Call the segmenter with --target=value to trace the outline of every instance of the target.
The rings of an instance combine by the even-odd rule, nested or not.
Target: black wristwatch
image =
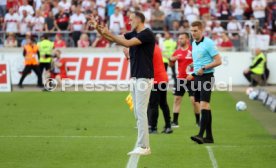
[[[202,69],[204,72],[206,70],[205,66],[203,66]]]

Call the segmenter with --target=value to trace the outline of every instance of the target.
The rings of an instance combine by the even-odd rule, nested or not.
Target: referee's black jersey
[[[155,37],[153,33],[150,29],[147,28],[142,31],[138,33],[135,31],[130,32],[125,34],[124,37],[129,40],[130,39],[135,37],[139,39],[140,40],[142,44],[135,46],[130,47],[130,61],[131,73],[131,77],[142,78],[153,78],[154,76],[153,63],[153,56],[155,44]]]

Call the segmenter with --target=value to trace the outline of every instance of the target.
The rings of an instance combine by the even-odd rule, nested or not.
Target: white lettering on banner
[[[125,84],[129,83],[130,71],[128,62],[125,58],[122,51],[119,49],[104,49],[100,50],[90,49],[62,49],[62,59],[66,64],[68,71],[67,76],[72,79],[77,81],[74,83],[82,84],[90,82],[101,84],[116,84],[120,83]],[[243,76],[243,70],[249,67],[252,62],[252,55],[248,52],[221,52],[220,55],[222,56],[223,64],[215,69],[215,80],[216,84],[228,84],[232,83],[234,85],[247,85],[249,84]],[[11,79],[13,84],[18,84],[24,65],[24,59],[22,55],[22,49],[6,49],[4,50],[0,49],[3,60],[7,61],[11,66]],[[275,53],[269,53],[267,57],[267,64],[271,74],[267,82],[271,84],[276,84],[276,75],[273,73],[276,72],[276,66],[272,66],[275,61],[276,63],[276,58]],[[31,74],[26,77],[24,84],[37,84],[37,78],[33,71]],[[171,69],[168,67],[168,73],[170,77]]]
[[[121,57],[117,57],[116,56],[112,57],[66,57],[62,58],[62,62],[64,62],[67,68],[68,72],[68,78],[78,81],[101,81],[110,82],[115,81],[119,82],[126,81],[129,79],[129,73],[128,62],[125,58]]]

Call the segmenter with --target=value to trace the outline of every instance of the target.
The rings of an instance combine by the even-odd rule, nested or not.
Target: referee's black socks
[[[202,109],[201,112],[201,117],[200,126],[200,130],[198,135],[201,137],[203,137],[203,136],[208,124],[208,120],[209,116],[208,118],[209,114],[207,113],[210,113],[210,110]]]
[[[174,112],[173,115],[173,122],[177,124],[178,122],[179,113]]]
[[[208,110],[208,120],[206,130],[206,138],[209,139],[213,139],[212,130],[212,115],[211,110]]]

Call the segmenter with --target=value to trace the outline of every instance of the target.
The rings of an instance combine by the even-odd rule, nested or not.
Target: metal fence
[[[241,30],[235,31],[225,31],[230,37],[234,47],[227,50],[230,51],[248,51],[249,49],[249,40],[248,36],[242,33],[243,28],[244,29],[246,22],[250,22],[245,20],[243,21],[238,21],[237,23],[241,25]],[[55,36],[57,33],[61,34],[63,39],[66,43],[67,47],[77,47],[75,44],[77,43],[73,41],[72,34],[72,32],[66,31],[61,31],[57,32],[31,32],[34,37],[36,41],[40,41],[42,35],[44,34],[48,34],[50,40],[53,41],[55,40]],[[0,47],[4,47],[4,43],[6,38],[7,38],[8,33],[4,31],[0,31]],[[88,34],[90,42],[92,43],[96,38],[97,34],[95,31],[85,31],[87,32],[82,32]],[[17,34],[16,33],[16,37],[18,45],[17,47],[22,47],[21,42],[25,39],[25,35]],[[251,30],[255,31],[255,35],[258,31],[258,21],[256,20],[251,20],[252,24],[255,27]],[[174,39],[177,40],[178,34],[183,32],[177,31],[169,31]],[[225,21],[224,21],[219,20],[220,24],[226,29],[227,25],[230,21],[229,20]],[[205,34],[211,38],[214,36],[214,32],[207,30]],[[206,27],[210,26],[210,22],[214,25],[214,23],[219,22],[216,20],[205,22]],[[161,36],[164,32],[165,31],[154,31],[155,34],[161,34]],[[111,45],[111,47],[113,46],[115,45]]]

